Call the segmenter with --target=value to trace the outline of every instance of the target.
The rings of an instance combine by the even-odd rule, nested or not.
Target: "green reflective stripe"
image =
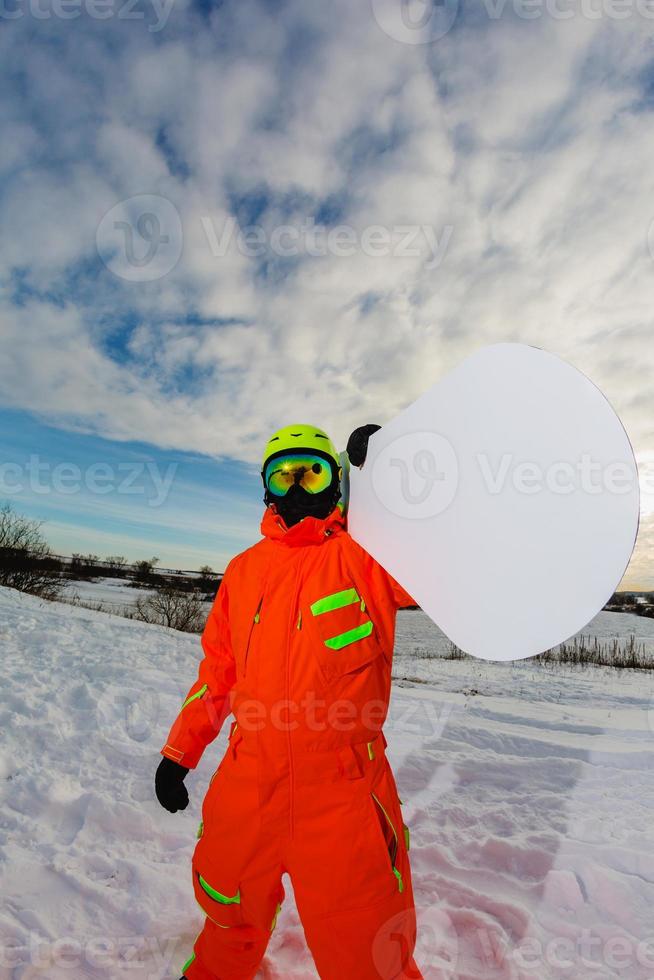
[[[314,602],[310,607],[311,611],[314,616],[320,615],[360,601],[360,598],[355,589],[348,589],[327,596]]]
[[[332,638],[324,641],[325,645],[331,649],[338,650],[350,644],[366,637],[372,633],[373,627],[372,621],[368,621],[346,632]]]
[[[398,835],[394,824],[385,808],[375,793],[371,793],[372,797],[383,813],[385,818],[393,833],[396,843],[396,849],[399,842]],[[403,877],[401,873],[394,864],[394,856],[391,856],[392,868],[393,872],[397,879],[399,892],[402,893],[404,889]],[[405,826],[405,833],[408,829]]]
[[[207,918],[216,926],[222,929],[228,929],[233,927],[219,923],[209,915],[207,911],[197,898],[195,895],[195,900],[199,907],[202,911],[205,918]]]
[[[185,701],[182,707],[182,710],[188,706],[192,702],[197,699],[202,697],[208,689],[208,685],[206,683],[203,687]]]
[[[202,820],[199,825],[196,837],[198,840],[202,837],[203,833],[204,825]]]
[[[193,953],[186,963],[184,965],[182,968],[182,974],[185,974],[187,969],[190,967],[195,960],[195,953]]]
[[[281,910],[281,905],[282,904],[278,903],[273,918],[270,931],[273,932],[276,926],[279,914]]]
[[[228,905],[233,904],[240,904],[240,890],[232,897],[226,896],[219,892],[206,882],[206,880],[198,873],[198,879],[202,888],[209,897],[222,904]]]
[[[408,852],[410,849],[410,831],[408,826],[404,825],[404,831],[405,845]]]

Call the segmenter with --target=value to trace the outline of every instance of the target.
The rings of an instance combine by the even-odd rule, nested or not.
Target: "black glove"
[[[351,464],[358,467],[362,466],[366,458],[369,438],[375,432],[379,430],[381,426],[374,424],[367,424],[356,429],[352,432],[348,440],[346,448],[347,454]]]
[[[156,772],[155,781],[155,790],[157,798],[161,805],[171,813],[186,809],[189,802],[188,792],[184,784],[184,780],[189,770],[166,757],[163,757]]]

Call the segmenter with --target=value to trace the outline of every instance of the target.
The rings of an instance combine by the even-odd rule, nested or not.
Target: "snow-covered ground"
[[[71,580],[66,582],[64,591],[65,599],[77,599],[84,604],[96,606],[101,605],[104,611],[121,614],[127,609],[135,604],[138,598],[144,598],[154,590],[133,587],[129,582],[120,578],[102,577],[97,579],[87,580]]]
[[[432,656],[442,639],[422,613],[399,614],[392,711],[385,731],[412,839],[412,862],[419,921],[418,961],[427,980],[606,980],[653,980],[654,969],[654,673],[444,660]],[[49,604],[0,589],[1,696],[0,809],[0,980],[140,977],[157,980],[177,979],[202,920],[191,893],[189,870],[202,797],[225,744],[225,732],[187,780],[193,803],[185,813],[167,814],[154,799],[152,781],[162,740],[194,675],[200,653],[198,638],[66,605]],[[315,975],[287,881],[288,895],[260,975],[273,980],[308,980]],[[654,620],[603,612],[583,634],[625,637],[632,628],[654,651]]]

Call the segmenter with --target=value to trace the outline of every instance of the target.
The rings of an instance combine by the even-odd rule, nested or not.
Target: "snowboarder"
[[[182,973],[189,980],[249,980],[256,975],[284,898],[282,875],[288,872],[307,941],[322,980],[418,980],[422,977],[413,959],[416,925],[408,851],[408,836],[382,730],[388,707],[396,610],[413,600],[347,532],[340,505],[340,458],[326,432],[309,425],[293,425],[275,432],[265,450],[262,469],[266,507],[261,527],[264,539],[229,562],[202,637],[204,655],[198,675],[167,738],[155,781],[159,802],[172,813],[189,805],[184,780],[231,711],[234,715],[226,752],[210,781],[192,863],[193,891],[207,919]],[[363,465],[369,437],[379,426],[370,425],[354,430],[347,445],[352,465]]]

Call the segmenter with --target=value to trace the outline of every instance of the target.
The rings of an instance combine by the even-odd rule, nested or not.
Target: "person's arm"
[[[234,658],[231,643],[229,621],[229,590],[231,578],[226,570],[202,636],[202,645],[205,655],[199,666],[198,678],[188,692],[179,714],[172,727],[160,754],[188,770],[196,767],[205,749],[218,735],[224,721],[231,709],[229,696],[236,679]]]
[[[418,604],[414,598],[387,572],[386,573],[394,599],[395,599],[396,609],[405,608],[411,606],[417,606]]]

